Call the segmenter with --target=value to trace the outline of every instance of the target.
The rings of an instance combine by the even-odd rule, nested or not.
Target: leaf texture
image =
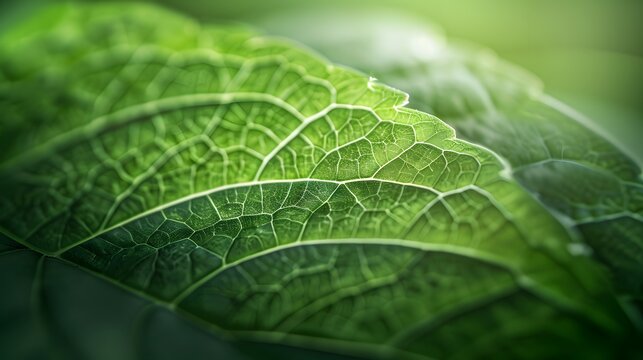
[[[357,27],[353,18],[330,17],[322,12],[295,16],[279,15],[265,20],[265,26],[272,32],[291,36],[321,51],[332,59],[371,73],[385,81],[413,94],[411,106],[438,116],[456,129],[461,137],[491,149],[509,163],[513,177],[542,203],[562,222],[591,247],[594,256],[611,270],[614,285],[622,295],[640,304],[643,294],[643,184],[640,167],[634,160],[616,146],[584,116],[544,92],[542,83],[528,72],[500,59],[489,50],[472,45],[449,41],[443,34],[412,19],[390,17],[377,13],[363,14]],[[343,35],[330,41],[319,28],[300,31],[304,23],[314,23],[321,27],[332,25],[336,29],[359,29],[355,31],[340,31]],[[386,40],[372,42],[373,33]],[[391,38],[404,39],[395,42]]]
[[[256,36],[243,29],[204,27],[188,19],[148,6],[54,7],[4,35],[0,42],[3,133],[12,135],[2,146],[0,225],[5,236],[44,255],[72,263],[221,334],[245,341],[291,345],[348,355],[389,358],[468,358],[499,354],[510,358],[563,356],[596,357],[627,353],[633,329],[602,277],[587,258],[576,253],[583,245],[572,240],[563,226],[507,176],[505,166],[488,150],[455,138],[453,130],[433,116],[406,108],[407,95],[354,72],[331,64],[284,41]]]

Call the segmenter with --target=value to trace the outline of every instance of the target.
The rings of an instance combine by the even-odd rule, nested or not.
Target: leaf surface
[[[449,41],[440,31],[410,19],[375,13],[362,15],[357,26],[352,18],[330,17],[323,12],[267,17],[264,26],[272,32],[291,36],[317,49],[334,60],[368,72],[412,94],[411,105],[439,117],[457,130],[458,136],[491,149],[509,163],[513,177],[593,249],[593,255],[611,270],[614,284],[621,294],[640,303],[643,293],[643,185],[640,166],[618,147],[586,117],[545,93],[539,80],[527,72],[498,58],[489,50],[470,44]],[[319,29],[331,25],[336,29],[351,29],[334,38]],[[318,25],[300,32],[304,22]]]
[[[348,69],[339,68],[285,41],[259,37],[242,29],[205,27],[183,17],[146,6],[55,7],[4,35],[0,42],[2,81],[3,132],[12,136],[2,144],[0,226],[5,236],[46,256],[64,259],[220,334],[249,342],[282,344],[356,356],[392,358],[470,358],[499,353],[506,357],[601,356],[625,352],[632,328],[598,271],[586,257],[575,253],[581,247],[553,217],[506,175],[506,167],[488,150],[455,138],[453,130],[435,117],[405,107],[407,96]]]

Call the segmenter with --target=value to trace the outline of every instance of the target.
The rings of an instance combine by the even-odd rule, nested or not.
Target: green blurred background
[[[208,1],[161,0],[154,1],[208,22],[243,23],[261,29],[264,18],[287,11],[295,15],[299,10],[309,12],[312,8],[360,18],[360,8],[376,9],[384,14],[407,15],[441,27],[450,38],[463,39],[491,48],[503,58],[521,66],[538,76],[544,83],[547,91],[588,116],[638,162],[643,164],[643,147],[641,143],[643,132],[643,39],[643,0],[465,0],[453,1],[417,0],[327,0],[320,1],[298,0],[242,0]],[[24,1],[4,0],[2,7],[2,26],[16,18],[23,12],[28,12],[41,5],[55,0]]]

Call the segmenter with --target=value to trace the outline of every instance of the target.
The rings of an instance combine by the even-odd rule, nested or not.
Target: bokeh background
[[[246,0],[206,1],[160,0],[155,2],[180,11],[203,21],[217,23],[242,23],[256,28],[265,33],[278,33],[274,23],[266,20],[284,14],[294,17],[300,12],[359,18],[375,13],[382,17],[393,16],[410,17],[442,29],[449,38],[462,39],[490,48],[501,57],[530,71],[542,80],[547,92],[572,106],[590,118],[622,148],[639,162],[643,163],[643,10],[643,0],[465,0],[451,1],[421,0]],[[1,6],[0,30],[23,12],[29,12],[46,3],[61,2],[54,0],[5,0]],[[322,33],[329,31],[327,22],[308,21],[306,30]]]

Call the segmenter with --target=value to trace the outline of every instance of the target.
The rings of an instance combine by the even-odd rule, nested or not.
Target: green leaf
[[[321,51],[332,59],[371,73],[385,81],[412,94],[411,105],[437,116],[454,127],[463,138],[488,147],[509,163],[513,177],[526,189],[547,206],[549,210],[592,248],[596,258],[610,269],[616,288],[623,294],[640,302],[643,297],[643,185],[640,166],[598,131],[590,120],[545,93],[539,80],[525,71],[501,60],[488,50],[468,44],[451,43],[437,30],[405,18],[400,19],[376,13],[371,16],[363,14],[357,27],[352,18],[329,17],[318,12],[313,14],[293,16],[279,16],[266,20],[266,27],[273,32],[290,35]],[[343,36],[330,39],[316,28],[300,31],[303,23],[313,23],[338,29],[359,29],[355,31],[337,31]],[[374,32],[381,39],[386,35],[385,41],[372,40]],[[389,38],[404,39],[395,42]]]
[[[512,358],[565,356],[581,358],[626,355],[635,332],[600,273],[579,250],[584,248],[544,209],[507,176],[506,167],[488,150],[455,138],[453,130],[435,117],[404,107],[408,96],[352,71],[335,66],[285,41],[258,37],[240,28],[211,28],[151,6],[55,7],[14,28],[0,39],[2,134],[0,173],[0,225],[3,234],[30,249],[28,259],[1,258],[30,264],[60,258],[203,326],[219,336],[234,339],[230,345],[244,350],[245,342],[271,344],[373,358],[508,357]],[[58,274],[59,281],[74,281],[70,275]]]

